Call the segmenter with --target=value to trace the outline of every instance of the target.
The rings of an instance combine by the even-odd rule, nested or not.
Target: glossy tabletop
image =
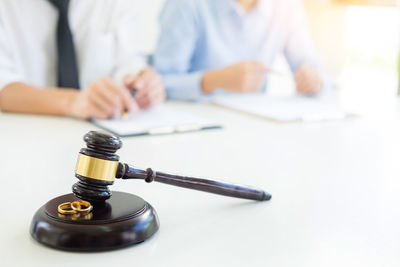
[[[29,233],[30,221],[36,210],[52,198],[71,192],[71,185],[76,182],[74,170],[79,150],[84,144],[82,137],[87,131],[99,129],[88,122],[68,118],[0,113],[0,173],[2,189],[0,195],[1,211],[0,244],[1,266],[308,266],[400,266],[400,110],[389,115],[327,122],[279,124],[215,106],[178,103],[168,103],[185,111],[212,119],[222,124],[224,129],[173,135],[123,138],[123,146],[118,153],[123,161],[141,168],[150,167],[158,171],[223,180],[259,187],[271,193],[273,199],[268,202],[256,202],[219,196],[161,184],[130,180],[117,180],[110,189],[138,194],[157,210],[160,221],[160,230],[150,239],[139,245],[115,251],[96,253],[75,253],[59,251],[42,246],[32,239]]]

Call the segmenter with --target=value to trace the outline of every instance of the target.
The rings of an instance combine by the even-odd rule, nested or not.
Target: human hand
[[[131,112],[138,109],[133,97],[130,95],[129,91],[124,88],[118,86],[108,78],[104,77],[90,84],[88,88],[78,93],[69,110],[69,115],[75,117],[83,119],[93,118],[104,119],[112,118],[116,113],[121,114],[126,110]]]
[[[154,106],[164,101],[166,97],[165,89],[162,83],[161,76],[152,68],[148,67],[135,76],[131,75],[126,75],[124,78],[124,83],[127,88],[136,90],[135,99],[140,109],[146,109]]]
[[[322,88],[323,83],[322,82],[319,75],[316,70],[312,67],[307,65],[301,65],[295,74],[295,78],[296,88],[297,92],[301,94],[315,94],[319,92]]]
[[[248,92],[255,92],[259,90],[261,86],[264,81],[266,72],[268,71],[267,67],[261,63],[253,61],[247,61],[245,62],[241,62],[215,71],[211,71],[204,74],[202,82],[202,88],[205,93],[210,93],[216,89],[220,88],[224,89],[228,91],[245,93]]]

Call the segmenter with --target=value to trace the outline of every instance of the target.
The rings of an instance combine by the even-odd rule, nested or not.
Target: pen
[[[122,115],[122,119],[126,119],[125,120],[129,118],[129,114],[128,110],[125,110]],[[137,90],[138,89],[134,88],[129,89],[131,90],[131,95],[134,99],[135,98],[137,91]],[[135,78],[137,78],[141,76],[143,74],[144,70],[141,70],[136,76]]]
[[[129,118],[129,113],[127,109],[126,108],[121,117],[121,118],[125,120]],[[134,99],[135,98],[137,90],[138,89],[132,88],[131,91],[131,95]]]

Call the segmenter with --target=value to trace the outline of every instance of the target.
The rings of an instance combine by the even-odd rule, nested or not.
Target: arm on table
[[[94,82],[85,90],[80,90],[64,88],[52,88],[43,90],[24,83],[18,82],[11,83],[5,86],[0,92],[0,109],[4,111],[13,112],[41,114],[53,115],[70,116],[83,119],[93,118],[106,119],[111,118],[117,110],[121,114],[126,110],[131,110],[132,106],[133,98],[126,89],[116,85],[109,78],[105,77]]]
[[[260,90],[265,78],[265,73],[269,70],[266,66],[259,62],[253,61],[244,61],[236,64],[231,65],[224,68],[206,72],[203,77],[202,82],[202,89],[204,93],[211,93],[217,89],[223,89],[227,91],[243,93],[251,93]]]
[[[0,110],[7,112],[32,113],[38,114],[59,115],[63,116],[70,115],[71,107],[78,95],[79,91],[72,89],[62,89],[52,88],[48,90],[43,90],[21,82],[14,82],[7,85],[0,91]]]

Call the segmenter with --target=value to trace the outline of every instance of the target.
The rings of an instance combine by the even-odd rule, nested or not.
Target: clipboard
[[[162,135],[184,133],[222,128],[222,126],[213,121],[210,120],[164,104],[159,106],[132,114],[127,118],[114,119],[108,120],[92,119],[91,122],[97,126],[105,130],[121,137],[129,137],[151,135]]]

